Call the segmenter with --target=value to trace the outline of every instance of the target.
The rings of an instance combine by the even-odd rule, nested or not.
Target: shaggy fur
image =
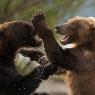
[[[76,44],[77,47],[73,48],[62,49],[57,43],[52,33],[52,31],[48,25],[45,19],[45,17],[42,11],[38,11],[40,12],[36,12],[35,16],[32,22],[34,23],[35,28],[38,32],[39,36],[43,39],[44,44],[47,55],[51,62],[51,63],[56,64],[66,70],[66,82],[68,86],[68,94],[71,95],[95,95],[95,18],[89,17],[90,18],[84,17],[76,17],[72,18],[62,25],[55,28],[57,28],[57,32],[61,34],[63,37],[60,42],[65,46],[65,45],[73,43]],[[65,35],[65,38],[64,36]]]
[[[25,47],[35,47],[41,45],[42,41],[37,37],[36,32],[34,29],[34,28],[31,23],[23,21],[11,21],[13,22],[8,22],[0,25],[0,95],[29,95],[33,92],[34,92],[37,87],[38,87],[40,82],[44,79],[47,79],[49,75],[53,73],[56,69],[56,66],[52,65],[52,64],[45,67],[40,66],[35,68],[33,72],[26,76],[21,76],[15,67],[14,62],[15,57],[19,49]],[[36,60],[37,62],[38,58],[34,58],[32,55],[36,55],[37,52],[40,56],[38,57],[42,56],[42,54],[40,52],[36,51],[31,51],[31,56],[30,55],[31,60]],[[33,59],[31,58],[33,57]]]

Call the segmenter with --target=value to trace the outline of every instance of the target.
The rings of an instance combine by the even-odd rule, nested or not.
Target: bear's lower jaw
[[[68,43],[70,44],[64,45],[61,47],[64,49],[70,49],[75,48],[79,45],[76,43]]]
[[[70,43],[69,42],[69,36],[67,35],[63,35],[61,39],[60,38],[60,43],[65,45],[66,44]]]

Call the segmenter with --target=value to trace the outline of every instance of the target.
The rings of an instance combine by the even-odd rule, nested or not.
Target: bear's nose
[[[64,25],[58,25],[56,26],[55,27],[55,32],[62,35],[64,34],[63,29],[64,31],[63,26]]]
[[[61,30],[61,26],[55,26],[55,29],[59,30],[60,28]]]

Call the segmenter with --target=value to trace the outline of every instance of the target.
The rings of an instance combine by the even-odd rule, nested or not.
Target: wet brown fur
[[[40,11],[36,13],[33,21],[35,27],[38,32],[39,36],[43,39],[44,44],[47,55],[51,62],[51,63],[56,64],[66,70],[66,82],[68,86],[68,94],[71,95],[95,95],[95,18],[91,17],[87,18],[88,17],[76,17],[72,18],[62,25],[58,31],[60,33],[67,34],[71,37],[70,42],[78,43],[76,44],[78,45],[76,48],[68,49],[65,50],[60,47],[56,41],[52,33],[52,31],[51,29],[47,27],[47,23],[45,19],[45,17],[42,11]],[[43,22],[44,20],[44,25],[42,24]]]
[[[15,57],[18,52],[19,49],[25,47],[36,47],[41,45],[42,43],[42,42],[37,36],[36,31],[35,31],[33,26],[31,22],[25,21],[10,21],[12,22],[7,22],[0,25],[0,95],[29,95],[35,91],[35,90],[39,85],[39,83],[41,83],[43,79],[47,79],[50,74],[53,74],[54,70],[56,70],[56,67],[54,66],[49,65],[45,67],[41,66],[35,67],[35,68],[32,72],[25,76],[20,75],[20,74],[17,70],[15,66]],[[42,58],[43,54],[43,53],[39,51],[33,50],[23,50],[19,52],[26,56],[30,57],[31,60],[35,60],[38,61],[41,56]]]

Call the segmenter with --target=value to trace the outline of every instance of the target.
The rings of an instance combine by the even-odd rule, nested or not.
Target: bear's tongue
[[[60,38],[60,43],[64,44],[68,44],[69,40],[69,37],[67,35],[63,35],[61,39]]]

